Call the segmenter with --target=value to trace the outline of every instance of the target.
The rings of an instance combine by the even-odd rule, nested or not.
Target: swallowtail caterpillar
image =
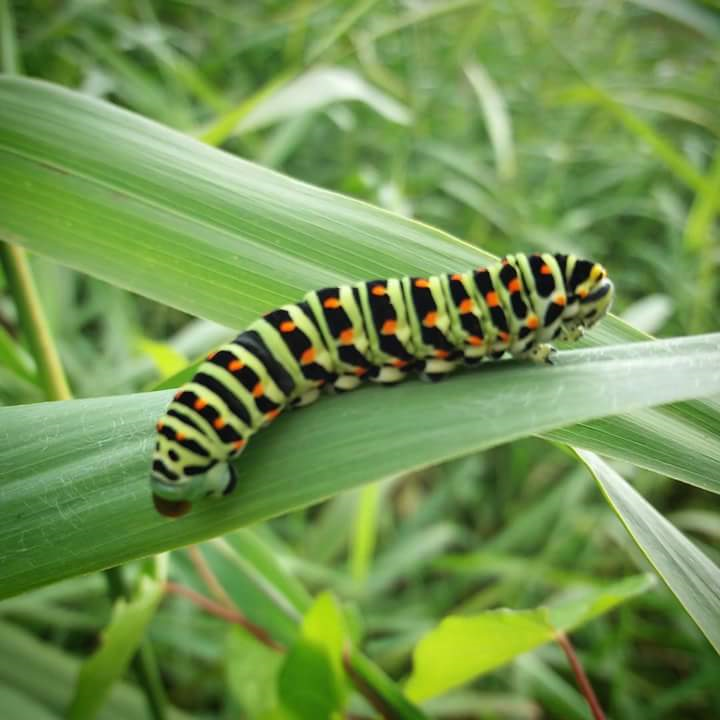
[[[259,318],[233,340],[208,356],[191,380],[181,387],[158,424],[151,474],[154,503],[159,513],[174,517],[189,511],[192,501],[207,495],[228,495],[237,484],[231,461],[244,451],[252,434],[269,424],[285,409],[314,403],[323,388],[339,392],[351,391],[366,381],[387,384],[399,383],[412,372],[435,382],[462,365],[472,366],[510,354],[514,357],[551,364],[555,350],[550,343],[553,339],[576,340],[607,313],[613,300],[613,285],[602,265],[569,254],[510,254],[496,264],[454,274],[369,281],[309,292],[300,303],[286,305]]]

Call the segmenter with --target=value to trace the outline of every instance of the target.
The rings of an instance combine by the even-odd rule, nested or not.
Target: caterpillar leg
[[[331,387],[335,392],[348,392],[358,387],[363,382],[360,376],[352,374],[340,374]]]
[[[562,341],[566,341],[573,342],[578,340],[584,336],[584,328],[581,326],[576,326],[571,328],[563,327],[559,336]]]
[[[291,406],[294,408],[302,407],[310,404],[317,400],[320,394],[319,388],[312,388],[306,392],[301,395],[291,402]]]
[[[379,368],[378,374],[370,378],[371,382],[387,385],[392,385],[401,382],[406,378],[407,374],[403,369],[389,365],[384,365]]]
[[[523,359],[527,359],[539,364],[546,364],[553,365],[555,361],[554,359],[558,351],[552,345],[544,343],[536,344],[527,352],[514,356]]]
[[[216,496],[216,497],[229,495],[235,488],[237,483],[237,474],[231,463],[218,463],[206,474],[206,485],[208,489],[206,496]]]
[[[421,380],[431,382],[437,382],[445,378],[445,376],[454,371],[458,364],[453,360],[448,360],[436,358],[429,358],[418,364],[417,370]]]

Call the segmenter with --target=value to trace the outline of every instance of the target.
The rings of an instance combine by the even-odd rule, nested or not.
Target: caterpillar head
[[[153,502],[158,512],[169,517],[179,517],[189,512],[193,501],[205,496],[229,494],[235,486],[236,480],[234,471],[229,463],[214,459],[200,458],[187,446],[188,442],[184,435],[163,420],[158,422],[156,440],[151,469],[151,485],[153,493]]]
[[[565,263],[565,275],[568,297],[566,311],[563,317],[563,323],[569,326],[590,328],[607,314],[611,306],[614,296],[614,287],[604,267],[598,263],[568,256]]]

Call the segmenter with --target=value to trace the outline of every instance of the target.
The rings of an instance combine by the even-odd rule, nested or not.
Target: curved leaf
[[[681,603],[716,650],[720,653],[720,569],[687,538],[659,513],[617,473],[599,457],[590,452],[578,451],[578,455],[595,477],[607,499],[634,540],[665,582]]]

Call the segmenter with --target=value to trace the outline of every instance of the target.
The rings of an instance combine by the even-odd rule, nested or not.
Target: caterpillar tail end
[[[155,508],[159,513],[167,517],[174,518],[180,517],[188,513],[191,509],[192,505],[189,501],[183,500],[177,501],[173,500],[169,500],[153,493],[152,497]]]

